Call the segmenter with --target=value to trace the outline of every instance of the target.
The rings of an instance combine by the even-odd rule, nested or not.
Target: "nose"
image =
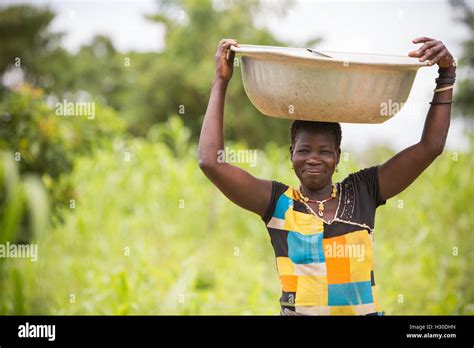
[[[311,152],[311,153],[306,161],[307,164],[318,164],[322,163],[322,162],[317,152]]]

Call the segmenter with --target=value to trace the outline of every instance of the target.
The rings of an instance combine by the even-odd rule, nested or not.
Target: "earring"
[[[336,165],[335,172],[338,172],[338,167]]]

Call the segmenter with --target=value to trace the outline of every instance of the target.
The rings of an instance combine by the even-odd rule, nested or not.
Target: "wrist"
[[[228,84],[230,80],[216,74],[214,77],[213,81],[213,85],[215,84],[224,85],[228,85]]]
[[[456,73],[456,66],[452,65],[452,66],[441,68],[441,66],[438,70],[438,74],[439,72],[440,76],[442,75],[455,75]]]
[[[440,67],[438,70],[438,74],[439,74],[438,78],[435,79],[436,84],[439,85],[450,84],[454,84],[456,80],[456,67],[454,64],[448,67]]]
[[[223,78],[218,76],[215,76],[212,82],[212,88],[216,88],[220,90],[227,90],[227,85],[228,87],[229,80]]]

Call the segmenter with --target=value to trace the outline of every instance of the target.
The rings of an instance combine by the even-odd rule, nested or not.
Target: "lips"
[[[309,175],[322,175],[323,173],[322,171],[314,170],[305,170],[303,171]]]

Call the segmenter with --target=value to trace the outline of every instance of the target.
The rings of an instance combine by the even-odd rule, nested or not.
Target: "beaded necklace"
[[[298,192],[304,202],[308,202],[317,203],[318,205],[318,214],[321,218],[322,217],[324,213],[324,203],[325,203],[333,198],[335,198],[337,194],[337,186],[334,184],[332,184],[332,191],[331,196],[326,199],[322,200],[312,200],[302,194],[301,191],[302,191],[301,186]]]

